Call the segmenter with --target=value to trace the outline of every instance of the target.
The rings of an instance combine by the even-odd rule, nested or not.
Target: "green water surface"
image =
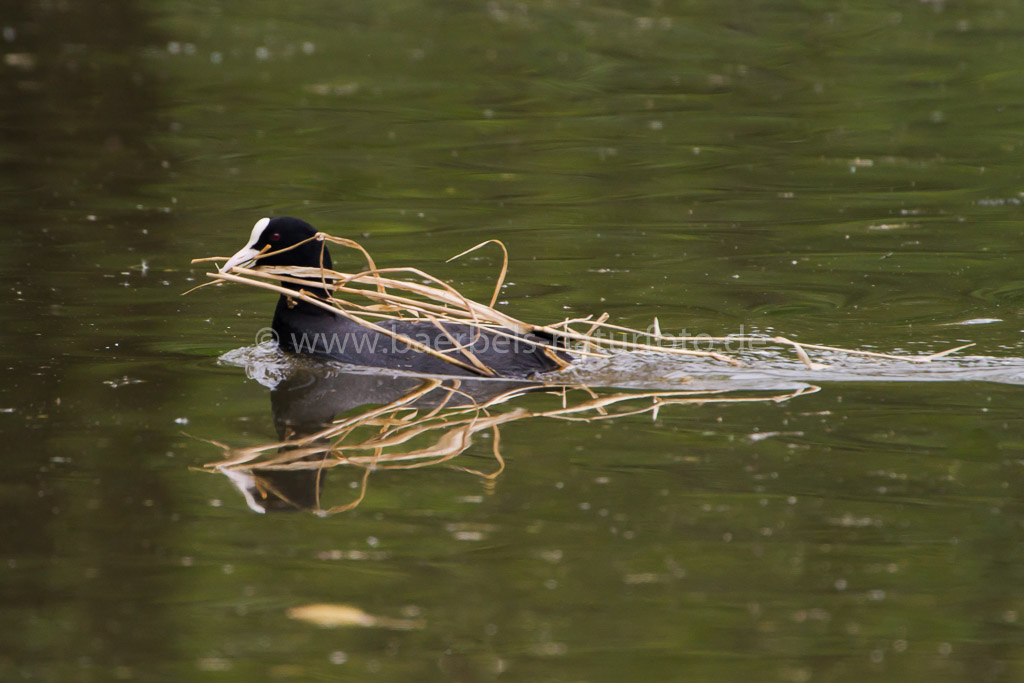
[[[53,681],[898,681],[1018,681],[1024,674],[1024,404],[1020,314],[1024,308],[1024,5],[1013,0],[816,2],[507,0],[300,2],[110,0],[103,3],[8,0],[0,17],[0,189],[3,211],[0,418],[4,436],[0,526],[0,679]],[[382,265],[417,265],[486,301],[501,259],[489,250],[446,264],[445,259],[487,238],[502,239],[512,254],[500,307],[523,319],[545,322],[606,311],[621,324],[706,334],[773,333],[808,341],[889,351],[931,352],[970,341],[976,364],[1010,364],[996,379],[954,371],[924,383],[909,372],[868,380],[832,375],[818,393],[779,403],[679,405],[610,422],[523,420],[501,429],[502,475],[492,482],[449,466],[494,469],[489,432],[446,466],[373,473],[361,505],[328,518],[305,512],[256,514],[226,478],[200,469],[223,451],[277,440],[268,388],[219,356],[250,345],[271,314],[274,296],[239,286],[183,293],[206,279],[193,257],[233,254],[263,215],[297,215],[330,232],[359,239]],[[316,603],[351,606],[379,619],[375,623],[326,628],[288,616],[293,608]],[[337,468],[324,484],[333,505],[354,498],[362,471]],[[637,362],[646,377],[674,374],[670,358]],[[545,400],[527,396],[520,406],[537,411]]]

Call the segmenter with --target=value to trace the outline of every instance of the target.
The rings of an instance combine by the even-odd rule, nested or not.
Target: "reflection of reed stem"
[[[498,466],[490,472],[455,464],[450,467],[493,483],[506,468],[501,450],[500,426],[530,418],[543,418],[577,422],[617,419],[649,413],[655,415],[665,405],[755,402],[780,402],[818,391],[818,387],[810,386],[766,396],[733,396],[722,390],[692,391],[618,392],[604,396],[585,386],[553,386],[524,385],[479,402],[461,390],[459,380],[424,379],[421,384],[388,404],[368,408],[356,415],[340,419],[316,433],[294,439],[234,450],[220,444],[228,457],[205,466],[206,471],[221,472],[229,471],[247,472],[260,481],[259,472],[316,470],[316,513],[333,514],[357,507],[365,497],[371,472],[378,470],[407,470],[447,464],[470,448],[475,434],[488,429],[492,435],[491,454]],[[321,481],[325,470],[340,466],[363,468],[357,499],[341,505],[325,508],[320,498]],[[532,411],[522,407],[503,408],[502,404],[530,393],[542,393],[559,399],[559,408]],[[440,395],[438,405],[421,415],[416,403],[434,392]],[[274,495],[290,503],[286,497],[263,478],[261,493]],[[471,402],[467,405],[452,405],[456,396]],[[427,438],[427,445],[414,445]]]

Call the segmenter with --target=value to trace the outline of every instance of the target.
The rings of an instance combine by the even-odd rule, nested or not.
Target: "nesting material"
[[[533,333],[554,342],[534,341],[561,369],[569,365],[557,352],[567,350],[578,357],[601,357],[617,351],[654,352],[680,356],[699,357],[734,366],[745,366],[745,362],[724,350],[702,350],[685,347],[696,344],[724,347],[747,343],[762,346],[776,345],[791,348],[809,370],[825,367],[811,359],[808,351],[820,351],[923,363],[938,359],[973,345],[965,345],[928,355],[896,355],[797,342],[781,336],[737,335],[722,337],[696,337],[664,335],[656,318],[649,329],[641,330],[608,323],[608,314],[570,319],[546,325],[531,324],[508,315],[494,308],[508,269],[508,251],[498,239],[485,241],[453,257],[458,258],[489,244],[497,245],[503,252],[503,262],[489,304],[473,301],[442,280],[414,267],[378,268],[369,253],[358,242],[320,232],[310,239],[288,248],[292,249],[311,240],[330,243],[359,252],[366,262],[366,270],[350,273],[321,268],[287,267],[234,267],[229,273],[213,272],[207,275],[217,281],[237,283],[277,292],[317,306],[395,339],[419,351],[429,354],[481,376],[496,376],[496,372],[464,345],[443,353],[427,346],[421,342],[376,324],[380,320],[390,319],[431,321],[443,331],[442,322],[456,323],[508,337]],[[308,291],[285,288],[282,283],[309,285],[310,278],[330,294],[329,298],[316,297]],[[224,256],[195,259],[192,263],[224,261]]]

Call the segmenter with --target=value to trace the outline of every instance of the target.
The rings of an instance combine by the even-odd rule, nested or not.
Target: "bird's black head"
[[[264,265],[314,267],[332,268],[331,258],[324,241],[313,239],[318,231],[305,221],[290,217],[261,218],[254,226],[248,243],[222,266],[220,272],[228,272],[234,267],[254,261],[256,265]]]

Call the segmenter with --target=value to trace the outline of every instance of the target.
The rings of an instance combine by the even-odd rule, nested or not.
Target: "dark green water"
[[[0,418],[4,439],[0,560],[0,678],[6,680],[771,681],[1017,681],[1024,675],[1024,442],[1023,279],[1024,7],[1018,2],[504,2],[10,2],[0,18],[4,325]],[[505,470],[494,482],[445,466],[372,473],[361,506],[326,518],[305,512],[255,514],[227,477],[201,470],[223,454],[210,440],[239,448],[277,440],[269,390],[220,355],[249,345],[269,320],[274,297],[238,286],[179,295],[206,278],[190,258],[234,253],[263,215],[299,215],[331,233],[359,238],[382,265],[418,265],[485,301],[500,262],[486,250],[447,265],[444,259],[489,237],[504,240],[513,255],[503,306],[520,318],[544,322],[606,310],[620,324],[713,334],[772,332],[811,342],[925,353],[973,340],[972,357],[922,369],[843,361],[816,378],[773,355],[766,387],[812,381],[823,390],[785,402],[664,406],[659,412],[603,422],[517,421],[500,430]],[[663,389],[696,369],[649,357],[590,372],[595,382]],[[352,606],[378,619],[369,625],[329,629],[289,617],[289,610],[316,602]],[[333,506],[355,498],[361,470],[328,471],[322,492]],[[481,434],[452,465],[492,471],[491,438]],[[516,406],[540,411],[546,399],[527,395]]]

